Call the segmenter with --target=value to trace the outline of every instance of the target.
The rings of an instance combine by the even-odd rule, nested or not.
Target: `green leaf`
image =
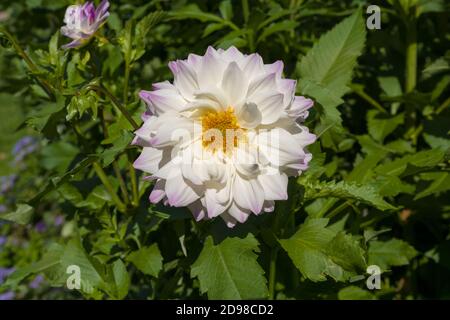
[[[359,9],[353,15],[347,18],[334,27],[331,31],[322,36],[314,46],[301,61],[299,68],[300,76],[304,78],[326,87],[335,95],[339,97],[343,95],[347,90],[346,85],[351,79],[353,68],[355,67],[357,57],[361,54],[364,47],[366,32],[365,24]]]
[[[447,172],[438,172],[436,173],[429,173],[427,176],[428,179],[433,180],[433,181],[427,188],[423,190],[414,197],[414,201],[436,193],[444,192],[450,190],[450,174]]]
[[[395,209],[395,207],[383,200],[377,189],[371,184],[357,184],[357,183],[341,181],[337,183],[335,182],[303,181],[300,177],[299,182],[305,186],[305,200],[314,199],[324,197],[334,197],[344,199],[350,199],[357,200],[375,207],[380,210],[390,210]]]
[[[375,265],[379,266],[382,270],[388,270],[390,266],[398,266],[407,265],[411,259],[415,257],[417,254],[416,250],[410,245],[402,240],[396,239],[392,239],[385,242],[379,241],[373,241],[369,242],[368,257],[369,265]]]
[[[398,126],[404,123],[404,114],[402,113],[395,116],[387,116],[383,114],[376,110],[370,110],[367,114],[367,118],[368,130],[369,134],[376,140],[380,142],[383,142],[386,136],[393,132]]]
[[[143,247],[138,250],[131,253],[126,257],[127,261],[132,262],[136,267],[138,269],[145,274],[150,275],[157,278],[159,273],[162,269],[162,264],[163,258],[156,243],[148,247]]]
[[[232,20],[233,16],[232,4],[231,0],[224,0],[220,2],[219,9],[222,16],[225,20]]]
[[[9,221],[23,225],[28,224],[33,216],[34,210],[34,208],[27,204],[19,204],[18,203],[17,208],[14,212],[4,213],[0,214],[0,220],[5,220]]]
[[[263,29],[263,31],[257,40],[258,43],[265,40],[268,37],[273,34],[279,34],[280,32],[293,30],[297,27],[298,23],[298,22],[293,21],[289,20],[285,20],[280,22],[274,23]]]
[[[64,250],[64,247],[58,244],[54,243],[49,246],[47,250],[39,261],[31,264],[27,266],[19,268],[7,278],[7,280],[4,284],[5,287],[15,288],[22,280],[29,276],[33,274],[37,274],[51,270],[56,266],[60,264],[60,260]],[[56,274],[53,275],[56,276]]]
[[[341,115],[339,111],[336,107],[343,103],[342,99],[327,88],[321,85],[306,79],[299,79],[299,86],[301,94],[307,96],[314,98],[320,105],[318,109],[320,116],[321,122],[324,127],[329,126],[337,128],[341,128],[342,120]]]
[[[450,139],[431,135],[431,134],[424,133],[423,135],[424,139],[429,146],[434,149],[437,148],[439,148],[445,151],[449,150],[450,148]]]
[[[376,297],[370,292],[361,288],[354,286],[349,286],[342,289],[338,292],[338,299],[341,300],[376,300]]]
[[[59,194],[66,200],[73,203],[75,206],[79,204],[82,200],[83,202],[83,197],[79,190],[73,185],[69,183],[66,183],[62,185],[57,189]]]
[[[199,257],[192,266],[191,271],[191,277],[199,277],[200,285],[200,289],[202,293],[208,292],[208,299],[250,299],[265,298],[268,296],[268,292],[263,270],[257,261],[257,256],[254,252],[259,252],[258,243],[254,236],[250,234],[245,239],[234,238],[228,238],[219,244],[214,246],[212,237],[207,238]]]
[[[117,298],[119,299],[123,299],[128,294],[130,283],[130,278],[125,265],[122,261],[123,260],[117,259],[112,265],[112,272],[114,277],[117,293]]]
[[[78,163],[75,167],[64,174],[60,176],[52,177],[48,183],[43,187],[41,191],[30,200],[28,202],[29,204],[34,206],[40,202],[40,200],[50,192],[62,185],[74,177],[78,173],[82,170],[90,165],[97,160],[97,156],[93,155],[90,155]]]
[[[71,144],[63,141],[59,141],[50,144],[43,148],[42,153],[43,158],[41,162],[42,166],[48,170],[55,170],[59,173],[65,172],[74,159],[79,152],[78,148]]]
[[[415,185],[408,184],[400,179],[396,176],[386,176],[382,175],[376,177],[373,181],[379,190],[379,193],[383,196],[395,196],[401,193],[411,194],[416,190]]]
[[[35,109],[31,113],[30,117],[25,121],[28,125],[32,127],[38,131],[44,133],[47,137],[51,137],[56,135],[56,128],[57,120],[59,119],[61,111],[65,108],[64,100],[65,100],[62,96],[58,96],[56,102],[51,102],[42,103],[40,107]]]
[[[133,134],[125,130],[122,130],[122,133],[118,138],[114,139],[113,145],[109,148],[103,151],[102,155],[101,153],[101,158],[103,166],[105,167],[111,164],[115,159],[125,148],[129,146],[133,138]]]
[[[324,218],[315,219],[313,218],[308,218],[291,238],[279,240],[281,245],[291,258],[295,265],[304,276],[313,281],[325,281],[327,275],[338,281],[345,281],[356,272],[365,268],[365,262],[364,253],[358,241],[351,236],[341,232],[337,232],[333,229],[326,226],[329,220]]]
[[[170,17],[177,20],[188,19],[196,19],[205,22],[209,21],[222,22],[223,20],[219,17],[213,14],[203,12],[196,4],[190,4],[176,11],[169,12],[169,17]]]
[[[418,152],[416,154],[408,155],[380,165],[375,168],[375,171],[380,174],[390,176],[388,175],[393,175],[397,176],[402,175],[408,175],[416,172],[419,170],[412,170],[406,171],[409,164],[416,168],[426,168],[433,167],[438,164],[443,160],[444,156],[444,151],[437,149],[432,149]]]

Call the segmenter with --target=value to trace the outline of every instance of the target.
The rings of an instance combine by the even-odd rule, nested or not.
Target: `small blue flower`
[[[44,277],[41,275],[37,275],[31,283],[30,281],[29,287],[33,289],[35,289],[39,288],[43,281],[44,281]]]
[[[4,176],[0,177],[0,194],[4,194],[10,191],[14,186],[17,180],[17,175],[15,174],[11,174],[13,175]]]
[[[47,226],[44,221],[39,221],[35,226],[35,230],[40,233],[42,233],[46,231],[47,230]]]
[[[3,283],[5,278],[7,277],[15,271],[15,268],[11,267],[12,268],[0,268],[0,284],[2,284]]]
[[[26,136],[17,141],[12,150],[12,155],[15,156],[14,162],[19,162],[23,160],[27,155],[33,152],[38,149],[38,144],[36,139],[30,136]]]
[[[0,301],[3,300],[13,300],[15,296],[15,293],[12,291],[7,291],[7,292],[0,294]]]

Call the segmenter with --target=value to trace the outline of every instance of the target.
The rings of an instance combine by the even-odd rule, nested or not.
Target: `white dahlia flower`
[[[187,59],[170,62],[169,66],[174,75],[174,84],[167,81],[153,84],[154,91],[141,91],[140,96],[149,108],[143,116],[143,126],[135,132],[134,143],[143,147],[142,153],[134,163],[135,168],[151,174],[146,178],[157,180],[149,198],[153,204],[163,200],[166,205],[181,207],[188,206],[197,221],[221,216],[229,227],[245,222],[250,215],[274,211],[274,200],[287,200],[288,176],[297,176],[307,168],[312,156],[304,149],[317,139],[306,127],[300,124],[308,115],[308,110],[314,103],[309,99],[295,95],[296,81],[282,78],[283,65],[281,61],[266,65],[258,54],[245,55],[234,47],[225,50],[209,47],[204,56],[190,54]]]
[[[107,18],[109,15],[108,9],[110,4],[109,4],[108,0],[103,0],[96,9],[94,4],[89,1],[83,4],[69,6],[66,10],[64,20],[65,26],[61,27],[61,33],[64,35],[74,40],[62,47],[66,49],[80,47],[88,43],[90,39],[94,36],[98,29],[105,23]]]

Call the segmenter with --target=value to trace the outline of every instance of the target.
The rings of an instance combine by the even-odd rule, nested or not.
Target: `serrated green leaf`
[[[376,140],[380,142],[383,142],[386,136],[393,132],[396,128],[404,122],[404,115],[405,114],[401,113],[395,116],[388,116],[383,114],[376,110],[370,110],[367,114],[367,118],[368,130],[369,134]]]
[[[304,78],[328,88],[335,95],[339,97],[343,95],[347,90],[346,85],[351,79],[353,68],[355,67],[357,57],[361,54],[364,47],[366,31],[365,24],[359,9],[353,15],[347,18],[334,27],[331,31],[322,36],[314,46],[301,61],[299,68],[300,76]]]
[[[17,206],[16,210],[12,212],[4,213],[0,214],[0,220],[5,220],[24,225],[29,223],[31,220],[34,212],[34,208],[27,204],[17,204]]]
[[[349,286],[342,289],[338,292],[338,299],[341,300],[376,300],[376,297],[370,292],[361,288],[354,286]]]
[[[200,289],[202,293],[207,292],[210,299],[249,299],[266,298],[268,294],[263,270],[257,261],[257,256],[254,252],[259,252],[258,243],[253,235],[249,234],[246,238],[242,239],[236,238],[228,238],[218,245],[214,245],[212,237],[207,238],[202,251],[200,255],[191,268],[191,277],[199,277],[200,285]]]
[[[74,159],[77,154],[79,153],[79,149],[73,145],[64,141],[57,141],[59,142],[52,143],[44,147],[42,151],[42,160],[41,162],[44,168],[48,170],[55,170],[59,173],[65,172]]]
[[[337,183],[333,181],[329,182],[318,182],[304,181],[300,178],[300,184],[304,185],[305,189],[305,199],[314,199],[324,197],[334,197],[342,199],[354,199],[375,207],[381,210],[391,210],[396,208],[385,201],[373,184],[359,184],[351,182],[347,182],[341,181]]]
[[[112,265],[112,271],[115,282],[117,294],[117,298],[119,299],[123,299],[128,294],[130,283],[130,278],[125,265],[122,260],[118,259]]]
[[[405,156],[394,160],[384,164],[379,165],[375,168],[375,172],[384,175],[393,175],[398,176],[404,174],[411,174],[416,172],[413,171],[405,172],[409,165],[419,168],[427,168],[432,167],[438,164],[443,160],[444,156],[444,151],[437,149],[431,149],[418,152],[414,154]]]
[[[427,196],[437,193],[444,192],[450,190],[450,174],[447,172],[441,172],[437,173],[430,173],[427,177],[431,177],[433,181],[427,188],[423,190],[414,197],[414,200],[418,200]]]
[[[385,242],[379,241],[373,241],[369,242],[368,257],[369,265],[375,265],[379,266],[383,270],[388,270],[390,266],[398,266],[407,265],[411,259],[415,257],[417,254],[416,250],[410,245],[402,240],[396,239],[392,239]]]
[[[148,247],[143,247],[138,250],[131,253],[127,256],[127,261],[132,262],[142,273],[150,275],[157,278],[159,273],[162,269],[162,264],[163,258],[156,243]]]
[[[298,231],[290,238],[280,240],[280,243],[296,266],[304,276],[313,281],[325,281],[327,275],[338,281],[346,281],[355,271],[365,267],[365,263],[364,252],[357,241],[350,236],[346,235],[342,232],[337,232],[327,226],[329,220],[324,218],[316,219],[312,218],[308,218],[300,227]]]

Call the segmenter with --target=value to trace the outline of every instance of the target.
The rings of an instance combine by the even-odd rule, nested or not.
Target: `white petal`
[[[186,206],[190,204],[199,198],[199,196],[185,181],[180,173],[174,174],[174,176],[166,180],[165,189],[167,196],[169,204],[173,206],[179,207]]]
[[[251,213],[251,211],[241,208],[233,202],[229,209],[228,208],[228,213],[235,219],[239,222],[242,223],[244,223],[248,218]]]
[[[228,228],[234,228],[237,223],[237,220],[231,216],[228,212],[225,212],[220,215],[220,216],[225,222]]]
[[[169,66],[174,74],[175,79],[174,84],[185,99],[189,101],[192,101],[194,97],[194,92],[199,89],[196,74],[192,67],[182,60],[179,60],[175,62],[169,62]]]
[[[154,91],[146,91],[142,90],[139,94],[140,98],[146,102],[149,106],[153,113],[160,115],[166,112],[171,111],[176,111],[183,110],[187,103],[179,94],[178,91],[171,89],[161,89]]]
[[[217,52],[211,47],[208,47],[206,54],[202,58],[201,65],[197,72],[198,78],[198,83],[201,90],[205,90],[210,87],[214,87],[219,85],[222,79],[224,71],[227,65]]]
[[[256,78],[265,73],[263,61],[260,55],[259,55],[255,53],[250,55],[246,58],[246,62],[244,66],[243,67],[243,71],[247,78],[251,81]]]
[[[237,62],[231,62],[225,70],[222,82],[222,88],[224,92],[228,99],[229,106],[235,107],[242,102],[246,94],[248,84],[242,71],[238,66]]]
[[[310,99],[306,98],[302,96],[295,96],[294,100],[293,101],[287,111],[288,115],[292,118],[295,119],[300,118],[301,121],[305,120],[308,116],[308,110],[313,106],[314,102]]]
[[[247,180],[243,178],[238,174],[235,177],[233,187],[233,194],[235,202],[242,208],[250,210],[257,215],[262,209],[263,204],[264,200],[264,190],[256,179]]]
[[[268,96],[268,93],[277,94],[277,91],[276,74],[274,73],[270,74],[264,74],[253,80],[249,85],[247,96],[248,100],[252,101],[253,99],[253,95],[255,94],[264,95]]]
[[[149,173],[153,173],[157,172],[159,168],[159,164],[162,158],[163,151],[152,147],[144,147],[140,155],[133,164],[134,168]]]
[[[264,198],[267,200],[286,200],[288,197],[287,190],[288,182],[288,178],[286,174],[282,173],[283,174],[275,173],[274,174],[264,175],[259,175],[258,180],[262,186],[264,190]]]
[[[255,103],[249,102],[250,103],[245,103],[240,109],[237,114],[238,122],[242,128],[248,129],[252,129],[256,127],[261,124],[262,118],[262,114]]]
[[[290,163],[296,163],[304,157],[304,152],[298,144],[297,139],[287,131],[281,128],[276,128],[269,131],[264,131],[259,134],[257,138],[259,149],[263,154],[276,168]]]
[[[166,195],[165,190],[164,192],[165,185],[165,181],[160,179],[158,179],[149,197],[150,202],[154,203],[155,204],[162,200]]]
[[[202,206],[201,201],[198,200],[192,203],[193,204],[188,205],[189,210],[191,211],[196,221],[199,221],[205,218],[205,208]]]
[[[267,73],[276,73],[280,78],[283,71],[284,65],[282,61],[280,59],[272,64],[268,64],[264,65],[264,67]]]
[[[262,115],[261,124],[269,124],[273,123],[278,120],[283,112],[284,108],[283,103],[284,95],[279,93],[268,95],[262,93],[253,95],[253,100],[249,101],[256,104]]]
[[[215,217],[221,214],[227,209],[228,205],[220,203],[217,198],[217,190],[215,189],[207,189],[205,192],[205,199],[208,217],[211,218]]]

